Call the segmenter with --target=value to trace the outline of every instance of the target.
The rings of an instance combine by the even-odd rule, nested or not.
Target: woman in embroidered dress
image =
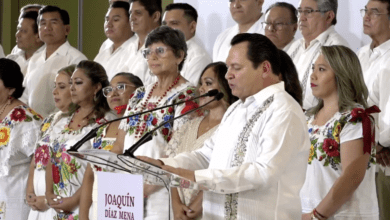
[[[373,123],[370,119],[369,114],[378,110],[376,106],[367,109],[367,92],[358,58],[351,50],[343,46],[321,47],[321,53],[313,67],[313,72],[310,78],[313,95],[319,99],[319,104],[306,112],[307,117],[311,146],[305,182],[300,193],[303,213],[302,219],[349,219],[358,219],[371,220],[378,219],[378,207],[375,186],[375,153],[373,129]]]
[[[199,82],[198,92],[202,95],[211,90],[216,89],[224,93],[224,99],[210,104],[204,107],[205,112],[205,116],[198,117],[185,123],[179,130],[175,132],[171,140],[167,146],[166,155],[172,157],[184,152],[190,152],[198,149],[203,146],[203,142],[209,138],[214,132],[217,129],[220,122],[229,105],[238,99],[232,95],[231,90],[225,77],[227,70],[226,64],[222,62],[216,62],[206,66],[201,75]],[[202,204],[203,192],[201,191],[186,189],[180,189],[172,188],[172,203],[175,220],[176,219],[196,218],[197,219],[201,218],[202,210]],[[203,105],[212,99],[211,97],[200,98],[199,105]]]
[[[26,185],[31,157],[34,153],[35,145],[42,120],[41,116],[17,99],[23,94],[24,88],[22,85],[23,81],[23,75],[18,64],[11,60],[3,58],[0,61],[0,220],[27,219],[30,209],[24,201]]]
[[[123,117],[129,99],[135,90],[143,85],[142,81],[136,76],[130,73],[117,73],[112,79],[109,86],[103,88],[103,94],[107,99],[110,109],[115,110],[118,117]],[[102,168],[95,165],[87,166],[82,185],[82,190],[80,202],[80,219],[92,219],[97,220],[97,181],[95,181],[95,177],[96,171],[102,171]],[[102,127],[97,131],[97,137],[92,140],[93,149],[98,149],[111,150],[118,134],[119,120]]]
[[[63,116],[63,114],[68,112],[71,105],[71,98],[69,81],[71,76],[75,69],[75,65],[70,65],[70,66],[60,69],[57,74],[54,84],[53,97],[55,101],[55,106],[61,111],[52,114],[46,118],[44,120],[41,126],[41,130],[38,141],[36,145],[35,154],[30,165],[30,170],[27,184],[26,197],[27,202],[31,209],[28,220],[44,220],[52,217],[51,215],[52,211],[48,211],[49,207],[45,196],[46,188],[46,181],[45,179],[46,167],[50,158],[49,144],[51,136],[59,133],[63,126],[63,125],[56,122]]]
[[[58,123],[64,124],[62,131],[50,140],[51,154],[51,158],[46,168],[46,198],[49,204],[55,211],[52,215],[52,219],[57,220],[69,220],[78,219],[78,210],[81,191],[80,188],[87,163],[72,156],[65,151],[71,147],[89,132],[93,128],[107,121],[116,118],[113,114],[109,112],[109,106],[102,92],[102,88],[108,86],[109,82],[104,69],[100,64],[92,61],[81,61],[77,66],[70,80],[71,84],[71,96],[72,102],[78,106],[74,112],[70,116],[62,118]],[[89,142],[83,144],[80,150],[91,149],[93,144]]]
[[[195,89],[180,74],[187,52],[187,47],[183,33],[166,26],[161,26],[152,31],[148,36],[145,43],[146,49],[142,52],[152,73],[157,77],[158,81],[153,84],[147,85],[136,90],[133,97],[129,101],[125,115],[129,115],[182,101],[187,100],[194,95]],[[130,147],[135,143],[145,134],[156,127],[160,124],[180,115],[196,106],[195,102],[185,102],[187,103],[132,117],[127,120],[122,120],[118,137],[114,145],[113,152],[121,154],[126,150],[123,146]],[[184,122],[188,120],[188,117],[183,117],[171,124],[167,124],[155,132],[152,140],[142,145],[135,153],[135,155],[145,155],[154,158],[158,158],[166,155],[164,150],[166,145],[170,140],[174,130],[178,129]],[[146,219],[160,219],[168,218],[168,192],[166,188],[145,187],[146,205],[144,215]]]

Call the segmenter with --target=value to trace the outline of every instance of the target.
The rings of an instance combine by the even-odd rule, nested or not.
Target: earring
[[[12,96],[9,96],[7,102],[8,105],[11,104],[12,100]]]
[[[94,98],[94,102],[97,102],[98,99],[95,93]]]

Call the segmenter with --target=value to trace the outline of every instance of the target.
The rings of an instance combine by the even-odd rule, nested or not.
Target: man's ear
[[[71,28],[70,25],[65,25],[65,30],[66,36],[68,36],[70,32]]]
[[[334,20],[335,16],[335,15],[334,11],[330,10],[332,11],[328,11],[327,14],[327,18],[326,19],[327,23],[331,25],[333,20]]]
[[[265,61],[261,64],[262,72],[262,77],[264,78],[268,77],[271,72],[272,75],[272,72],[271,65],[269,61]]]
[[[197,22],[196,21],[192,21],[191,23],[190,21],[189,27],[190,25],[190,30],[191,34],[195,35],[197,24]]]
[[[159,23],[160,22],[161,14],[161,13],[157,11],[153,13],[153,20],[155,23]]]

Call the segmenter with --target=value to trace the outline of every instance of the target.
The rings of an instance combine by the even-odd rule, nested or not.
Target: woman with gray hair
[[[313,66],[313,72],[310,78],[313,95],[319,100],[318,104],[306,112],[311,145],[305,182],[300,192],[303,213],[302,220],[311,219],[350,219],[371,220],[378,219],[378,207],[375,186],[375,150],[374,123],[369,114],[380,111],[376,106],[368,108],[366,102],[368,93],[364,81],[358,58],[351,50],[343,46],[333,46],[327,47],[323,46],[319,57]]]

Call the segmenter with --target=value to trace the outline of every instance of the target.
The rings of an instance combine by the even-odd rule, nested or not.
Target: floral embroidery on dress
[[[52,166],[53,186],[55,194],[59,195],[63,194],[67,195],[72,195],[72,192],[67,192],[68,184],[73,184],[69,181],[74,177],[72,176],[78,177],[77,171],[80,169],[81,165],[77,163],[76,159],[71,157],[67,152],[66,145],[64,144],[66,140],[54,140],[53,145],[53,151],[51,157]]]
[[[37,144],[34,157],[35,157],[35,165],[36,169],[40,170],[45,169],[50,158],[50,148],[48,144],[49,144],[50,140],[50,135],[47,133],[50,126],[54,118],[55,114],[53,114],[46,118],[45,118],[41,126],[41,131],[40,135],[41,141],[37,143]]]
[[[57,215],[53,217],[53,220],[79,220],[79,215],[74,215],[74,213],[57,213]]]
[[[42,116],[41,116],[27,106],[18,106],[13,109],[4,119],[0,121],[0,151],[4,146],[5,148],[8,144],[10,140],[10,133],[14,126],[22,122],[31,122],[34,120],[38,121],[42,119]],[[26,109],[30,113],[28,114],[26,113]]]
[[[314,115],[308,118],[308,124],[310,136],[311,145],[310,152],[308,160],[308,164],[311,165],[314,160],[317,160],[321,162],[323,166],[331,166],[335,170],[339,170],[341,164],[340,147],[341,147],[340,140],[340,135],[344,127],[349,123],[355,125],[361,121],[355,120],[351,120],[352,118],[351,111],[347,111],[342,113],[337,113],[323,126],[310,125],[314,119]],[[375,146],[371,150],[370,161],[368,165],[368,170],[370,167],[370,163],[375,164]]]
[[[109,151],[110,150],[113,148],[113,143],[114,141],[105,140],[104,132],[108,127],[109,126],[108,124],[98,129],[97,134],[97,135],[93,140],[93,149],[101,149]]]
[[[247,122],[239,136],[237,146],[235,147],[233,159],[231,162],[230,167],[236,167],[241,165],[244,161],[247,149],[246,145],[248,141],[254,125],[260,117],[268,108],[272,103],[274,99],[273,95],[266,99],[263,103],[256,111],[252,116],[250,120]],[[227,194],[225,197],[225,220],[233,220],[237,219],[238,195],[238,193],[234,193],[232,194]]]

